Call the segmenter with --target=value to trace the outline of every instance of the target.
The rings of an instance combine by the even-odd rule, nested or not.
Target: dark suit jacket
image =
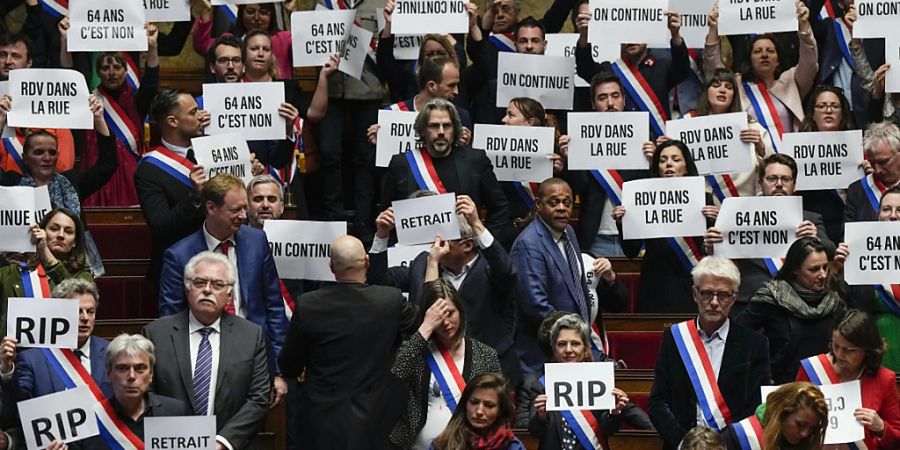
[[[220,339],[214,410],[217,434],[227,439],[236,449],[247,447],[265,422],[269,397],[270,383],[266,365],[266,350],[262,329],[245,319],[226,313],[220,319]],[[141,332],[155,344],[157,360],[154,370],[152,390],[158,394],[178,399],[195,409],[193,390],[193,374],[191,366],[188,310],[178,314],[157,319],[145,326]]]
[[[848,188],[846,195],[846,204],[844,212],[844,222],[878,221],[878,216],[863,188],[864,178],[852,183]]]
[[[119,417],[132,432],[140,439],[144,440],[144,418],[149,417],[186,416],[193,414],[190,409],[183,401],[177,399],[156,394],[148,391],[146,400],[147,404],[147,409],[144,414],[135,422],[129,417],[122,417],[114,398],[111,399],[112,407]],[[87,439],[67,444],[71,450],[105,450],[111,448],[101,436],[97,435]]]
[[[13,396],[13,402],[25,400],[65,390],[66,386],[51,367],[48,360],[40,349],[29,349],[19,353],[16,360],[14,376],[15,384],[8,386],[4,383],[3,392],[9,391]],[[108,376],[106,365],[106,349],[109,341],[96,337],[91,337],[90,346],[91,376],[105,396],[112,397],[112,388]]]
[[[572,171],[567,178],[574,192],[580,196],[581,204],[578,222],[575,229],[580,246],[589,251],[597,237],[597,232],[601,223],[603,210],[608,197],[607,193],[588,171]],[[632,171],[618,171],[625,181],[629,181],[647,176],[647,171],[630,170]],[[596,255],[601,257],[607,255]]]
[[[266,334],[269,351],[268,362],[273,374],[277,372],[277,356],[281,349],[288,323],[284,311],[284,304],[273,257],[264,231],[244,225],[234,235],[238,265],[237,269],[241,300],[247,319],[263,328]],[[166,250],[163,259],[163,265],[159,288],[159,316],[171,315],[188,308],[183,280],[184,268],[191,257],[208,249],[202,228]]]
[[[765,337],[731,320],[717,383],[731,413],[732,421],[736,422],[752,414],[760,402],[760,386],[770,384],[770,377],[768,344]],[[665,442],[664,448],[668,450],[676,449],[687,431],[696,425],[697,411],[697,399],[684,364],[678,352],[671,330],[665,329],[655,371],[654,381],[648,403],[649,417]]]
[[[411,333],[415,325],[415,308],[405,300],[398,289],[352,283],[337,283],[300,296],[297,307],[298,313],[291,322],[284,348],[279,358],[285,376],[292,379],[305,370],[305,383],[297,409],[305,449],[367,449],[386,442],[389,425],[381,421],[383,408],[388,399],[387,382],[395,350],[399,344],[401,332]]]

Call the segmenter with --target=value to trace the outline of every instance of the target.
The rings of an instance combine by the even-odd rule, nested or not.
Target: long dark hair
[[[800,270],[806,258],[812,253],[827,252],[825,247],[816,237],[805,237],[795,240],[788,250],[783,265],[774,278],[790,282],[794,282],[796,277],[795,273]]]
[[[275,3],[260,3],[256,5],[258,8],[268,10],[270,13],[270,20],[268,28],[266,31],[270,36],[279,31],[277,27],[277,21]],[[247,6],[243,4],[238,6],[237,19],[233,26],[234,34],[237,36],[242,38],[247,32],[252,31],[247,29],[242,22],[243,13]]]
[[[857,309],[849,309],[845,315],[835,326],[832,330],[838,332],[848,341],[864,350],[863,371],[869,375],[875,375],[881,367],[881,363],[887,346],[885,342],[881,337],[875,322],[871,315]]]
[[[682,141],[676,140],[668,140],[670,141],[665,141],[656,146],[650,164],[650,171],[651,177],[657,178],[661,176],[659,170],[660,156],[663,149],[670,147],[675,147],[680,150],[685,163],[686,169],[685,176],[698,176],[698,170],[694,161],[691,151]]]
[[[75,237],[74,246],[68,255],[54,255],[60,262],[71,274],[82,270],[87,267],[87,256],[85,234],[85,229],[79,217],[69,209],[63,208],[54,208],[45,215],[38,225],[42,229],[46,229],[50,221],[54,217],[58,214],[63,214],[72,220],[75,226]],[[34,269],[40,260],[39,256],[35,253],[28,263],[28,269]]]
[[[779,64],[775,69],[774,77],[777,79],[783,71],[781,57],[783,53],[780,42],[774,34],[768,33],[763,34],[759,34],[753,37],[748,46],[748,57],[743,71],[742,72],[742,81],[752,81],[754,82],[759,80],[753,70],[751,57],[755,43],[761,40],[768,40],[773,43]]]
[[[426,311],[439,299],[443,299],[453,304],[456,308],[459,315],[459,321],[460,325],[455,338],[456,342],[465,338],[467,317],[464,305],[459,293],[450,282],[441,277],[436,280],[425,282],[423,291],[421,295],[419,317],[418,323],[422,323],[424,319]]]
[[[466,405],[475,391],[479,389],[491,389],[497,393],[499,411],[496,419],[489,433],[501,427],[510,427],[515,411],[505,378],[501,374],[493,373],[484,373],[468,381],[459,401],[445,430],[434,439],[433,444],[435,450],[464,450],[469,448],[469,439],[467,411]]]
[[[715,82],[724,83],[730,83],[732,87],[733,93],[731,104],[725,113],[739,112],[743,111],[740,100],[740,92],[735,73],[729,70],[722,68],[718,68],[713,73],[700,91],[697,104],[697,116],[705,116],[711,114],[711,110],[708,98],[708,90]]]
[[[834,94],[838,97],[841,107],[841,119],[839,125],[840,131],[852,130],[857,128],[853,116],[850,105],[841,88],[828,85],[817,85],[807,99],[805,110],[805,116],[800,126],[800,131],[804,132],[819,131],[814,119],[814,109],[820,95],[825,92],[830,92]]]

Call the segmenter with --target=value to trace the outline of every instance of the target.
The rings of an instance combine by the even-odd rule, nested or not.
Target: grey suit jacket
[[[215,391],[214,413],[216,417],[218,435],[224,437],[237,449],[247,448],[264,423],[267,412],[270,384],[267,366],[266,348],[262,330],[259,326],[242,318],[226,313],[221,317],[220,330],[219,358]],[[154,369],[154,379],[151,388],[156,393],[178,399],[196,409],[193,393],[193,379],[191,367],[188,310],[177,314],[157,319],[144,327],[142,334],[151,340],[156,347],[157,364]]]

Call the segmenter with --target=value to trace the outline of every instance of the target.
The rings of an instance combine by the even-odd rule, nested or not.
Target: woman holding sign
[[[750,450],[756,448],[767,450],[822,450],[828,419],[829,407],[821,390],[808,382],[791,382],[780,387],[768,395],[765,402],[757,408],[756,414],[732,424],[721,433],[729,450]]]
[[[404,342],[398,351],[391,371],[408,389],[406,410],[391,432],[390,440],[394,447],[403,450],[424,450],[444,430],[460,402],[462,394],[468,382],[478,375],[490,372],[497,373],[501,372],[498,356],[492,348],[476,340],[466,337],[466,312],[458,293],[449,281],[440,278],[425,283],[420,307],[422,324],[416,333]]]
[[[842,320],[832,330],[829,353],[817,355],[803,360],[796,378],[800,381],[809,381],[817,385],[842,383],[859,379],[863,407],[854,410],[854,416],[865,428],[865,447],[870,450],[881,449],[892,449],[900,446],[900,403],[898,397],[895,372],[883,367],[881,363],[886,347],[871,316],[861,311],[853,309],[848,311]]]

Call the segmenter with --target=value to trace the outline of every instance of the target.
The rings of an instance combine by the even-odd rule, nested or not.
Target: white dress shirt
[[[232,292],[233,301],[236,315],[245,317],[240,293],[239,276],[235,278],[235,283]],[[221,241],[211,235],[208,231],[204,222],[202,229],[209,252],[210,251],[222,254],[217,249]],[[235,238],[233,234],[224,240],[229,242],[227,258],[234,266],[237,270],[238,265]]]

